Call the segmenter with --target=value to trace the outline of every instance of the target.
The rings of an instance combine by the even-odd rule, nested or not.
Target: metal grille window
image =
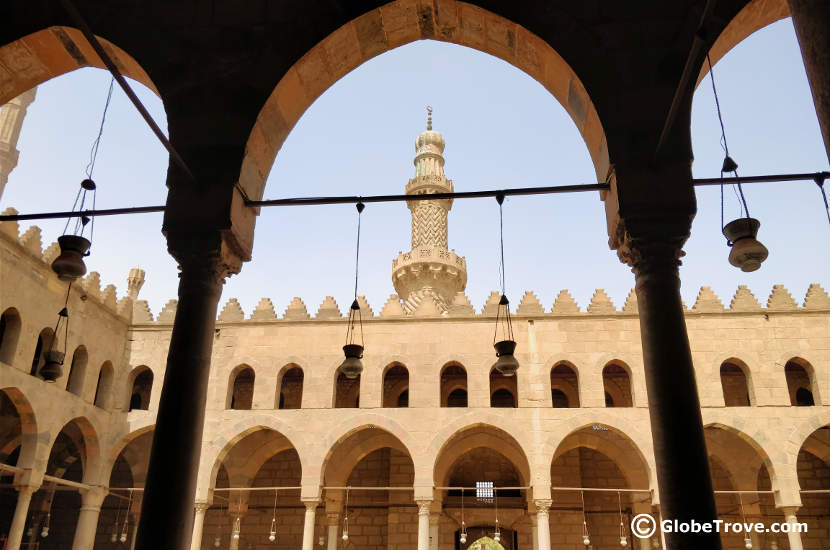
[[[476,483],[476,496],[477,500],[482,501],[488,503],[492,503],[494,495],[494,486],[492,481],[480,481]]]

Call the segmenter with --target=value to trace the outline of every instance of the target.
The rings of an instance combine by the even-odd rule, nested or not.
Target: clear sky
[[[268,179],[265,197],[402,193],[413,172],[414,139],[425,127],[425,105],[434,107],[434,127],[446,137],[446,172],[458,191],[595,182],[594,171],[586,147],[568,114],[546,90],[529,76],[497,58],[459,46],[422,40],[371,59],[335,84],[306,111],[282,147]],[[828,170],[828,164],[792,24],[785,19],[749,37],[714,67],[731,152],[743,175]],[[763,305],[774,283],[783,283],[800,303],[810,282],[828,283],[830,229],[817,186],[813,182],[745,185],[750,213],[762,222],[759,237],[771,254],[758,272],[746,275],[727,263],[728,249],[720,232],[719,188],[697,188],[698,210],[681,272],[683,300],[691,308],[701,285],[710,285],[727,306],[738,285],[746,283]],[[525,290],[533,290],[548,311],[560,289],[568,289],[584,310],[596,288],[604,288],[619,309],[633,285],[633,275],[607,246],[604,206],[596,193],[508,198],[504,205],[507,288],[515,308]],[[313,315],[326,295],[333,295],[344,312],[352,298],[356,212],[352,205],[333,206],[265,208],[257,221],[253,260],[226,283],[221,304],[236,296],[248,316],[262,297],[270,297],[279,315],[295,295],[301,297]],[[20,160],[0,201],[0,209],[13,206],[23,213],[70,209],[96,135],[110,77],[104,70],[83,69],[41,84],[22,131]],[[116,85],[95,170],[99,208],[164,204],[167,154]],[[161,214],[98,218],[88,269],[101,272],[102,284],[116,283],[119,297],[125,292],[127,272],[135,265],[147,270],[147,281],[141,294],[156,315],[167,301],[176,297],[177,271],[160,232]],[[477,311],[498,284],[498,208],[494,199],[456,200],[449,218],[449,244],[468,260],[467,294]],[[359,289],[377,314],[392,292],[391,260],[410,246],[410,214],[404,203],[368,204],[363,216]],[[723,155],[709,78],[702,81],[694,99],[692,129],[696,177],[718,176]],[[133,86],[160,125],[165,126],[164,106],[153,93],[134,82]],[[61,234],[65,221],[39,221],[45,247]],[[739,216],[738,203],[731,188],[725,188],[727,221]]]

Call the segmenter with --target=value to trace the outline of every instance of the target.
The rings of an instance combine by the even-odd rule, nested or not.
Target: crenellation
[[[817,283],[814,283],[809,285],[804,301],[804,309],[813,310],[830,310],[830,297],[823,287]]]
[[[587,309],[588,313],[593,314],[603,314],[616,313],[616,308],[607,293],[601,288],[595,290],[590,303]]]
[[[761,310],[761,305],[746,285],[739,285],[731,301],[729,309],[731,311],[749,312]]]
[[[361,314],[363,319],[371,318],[375,316],[373,311],[367,301],[365,296],[361,295],[357,297],[357,301],[360,308]]]
[[[344,318],[335,299],[331,296],[326,296],[318,309],[315,318],[319,320],[331,320]]]
[[[250,317],[251,320],[272,320],[276,319],[276,314],[274,306],[270,299],[264,297],[259,302],[252,313]]]
[[[411,314],[415,317],[426,317],[441,316],[442,311],[435,298],[430,294],[425,294],[418,305]]]
[[[239,322],[244,321],[245,317],[244,312],[241,307],[241,306],[236,298],[230,298],[219,315],[218,320],[222,322]]]
[[[559,292],[551,309],[551,313],[558,314],[572,314],[580,312],[578,305],[567,289],[564,289]]]
[[[161,324],[172,324],[175,318],[178,302],[177,300],[171,298],[163,308],[156,319],[156,323]]]
[[[42,250],[41,229],[37,226],[33,225],[21,236],[19,240],[24,249],[28,250],[31,253],[38,257],[42,257]]]
[[[405,317],[405,312],[401,304],[400,297],[396,294],[391,294],[380,313],[380,317],[382,318]]]
[[[87,274],[81,281],[81,287],[84,289],[88,296],[95,298],[99,298],[101,293],[100,284],[100,273],[93,271]]]
[[[626,298],[622,311],[628,313],[638,313],[638,304],[635,289],[631,289],[629,293]]]
[[[44,250],[42,255],[42,259],[44,263],[51,266],[52,262],[59,256],[60,252],[60,247],[58,243],[54,241]]]
[[[283,315],[283,319],[288,320],[307,320],[311,318],[303,301],[298,297],[294,297],[286,309]]]
[[[134,324],[153,323],[154,319],[153,315],[150,309],[148,301],[144,300],[138,300],[133,302],[132,311],[132,319]]]
[[[498,312],[498,308],[501,295],[500,292],[493,290],[490,294],[487,299],[481,311],[481,315],[486,316],[491,316],[495,317]]]
[[[539,301],[536,295],[531,291],[526,291],[523,296],[521,301],[516,311],[517,315],[542,315],[545,313],[544,308]]]
[[[453,317],[470,316],[475,316],[475,311],[469,299],[464,292],[457,292],[449,309],[448,315]]]
[[[103,304],[109,308],[117,311],[117,293],[115,285],[109,283],[100,294],[100,298]]]
[[[16,221],[4,221],[0,223],[0,233],[3,233],[17,240],[19,236],[19,223]],[[9,207],[4,210],[0,214],[5,215],[16,215],[20,213],[13,207]]]
[[[788,290],[781,284],[774,285],[768,300],[767,305],[767,310],[784,311],[798,309],[798,305],[792,297]]]
[[[725,310],[723,304],[719,298],[709,286],[702,286],[699,292],[695,303],[691,311],[702,313],[713,312],[721,312]]]

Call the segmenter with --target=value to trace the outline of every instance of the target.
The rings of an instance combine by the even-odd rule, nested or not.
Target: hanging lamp
[[[503,218],[502,205],[505,197],[502,192],[495,196],[499,206],[499,213],[500,223],[499,227],[500,241],[501,295],[497,310],[494,338],[494,348],[496,352],[497,359],[492,367],[505,376],[514,376],[520,365],[514,355],[516,344],[513,333],[509,302],[506,296],[503,233]]]
[[[94,219],[84,215],[75,218],[75,224],[70,232],[71,217],[67,222],[64,229],[63,235],[58,238],[60,253],[53,262],[51,267],[61,280],[72,282],[85,274],[87,270],[83,258],[88,255],[94,230]],[[114,82],[114,77],[110,83],[98,133],[91,147],[90,158],[86,168],[86,176],[81,183],[71,211],[81,213],[89,203],[95,211],[96,199],[96,185],[92,178],[106,118],[112,95]],[[83,235],[88,225],[90,225],[89,239]]]
[[[119,498],[117,506],[117,511],[115,521],[113,525],[113,530],[110,538],[110,542],[116,543],[118,539],[118,524],[120,516],[121,506],[121,502]]]
[[[125,513],[124,521],[122,525],[122,530],[120,535],[119,540],[123,543],[127,541],[128,533],[128,529],[129,517],[133,493],[130,489],[128,504]]]
[[[341,538],[344,542],[348,541],[349,537],[348,532],[348,507],[349,491],[349,487],[347,487],[346,492],[344,512],[344,516],[343,531]]]
[[[500,543],[501,537],[500,527],[499,523],[498,510],[497,489],[495,487],[493,490],[495,513],[495,530],[493,539],[496,543]]]
[[[51,512],[47,512],[47,513],[45,522],[41,530],[40,534],[41,538],[46,538],[48,537],[50,528]],[[50,505],[51,507],[51,503],[50,501]]]
[[[459,538],[460,544],[465,544],[467,540],[467,536],[466,527],[464,516],[464,489],[462,486],[461,493],[461,532]]]
[[[586,516],[584,498],[584,491],[580,491],[582,507],[583,521],[583,539],[582,541],[584,546],[589,547],[591,543],[587,524],[587,520]]]
[[[740,510],[743,524],[747,525],[746,519],[745,512],[742,500],[742,495],[739,491],[738,495],[739,499]],[[751,539],[748,534],[745,534],[744,539],[744,547],[748,550],[752,550],[753,544]]]
[[[620,537],[619,541],[621,547],[626,547],[628,544],[628,539],[626,534],[625,523],[623,517],[621,505],[621,494],[618,490],[618,504],[620,520]]]
[[[241,519],[238,515],[234,521],[234,523],[232,533],[232,538],[235,540],[239,540],[240,536],[241,528]]]
[[[765,246],[757,240],[757,234],[760,227],[760,221],[750,216],[747,204],[737,171],[738,165],[730,155],[725,134],[725,130],[713,74],[711,59],[707,52],[707,59],[718,119],[721,131],[721,144],[725,154],[720,173],[721,222],[722,232],[727,240],[727,244],[730,248],[729,263],[745,272],[757,271],[769,253]],[[724,224],[724,174],[733,174],[742,209],[743,216]]]
[[[362,325],[362,316],[357,298],[359,263],[359,255],[361,215],[365,207],[364,203],[358,202],[356,206],[358,217],[357,237],[355,271],[355,280],[354,299],[350,307],[347,329],[346,343],[343,347],[345,358],[339,367],[339,371],[348,379],[356,379],[361,373],[363,369],[362,359],[364,348]],[[359,332],[359,345],[357,342]]]
[[[67,294],[64,307],[58,313],[58,317],[51,342],[48,349],[44,353],[44,364],[39,371],[39,375],[48,383],[53,383],[62,375],[62,366],[64,362],[68,337],[69,319],[69,315],[67,307],[71,282],[67,289]],[[61,328],[63,328],[64,335],[63,340],[63,351],[60,350],[59,342]]]
[[[275,542],[276,538],[276,512],[278,493],[278,489],[275,489],[275,496],[273,509],[273,513],[270,530],[268,538],[270,542]]]

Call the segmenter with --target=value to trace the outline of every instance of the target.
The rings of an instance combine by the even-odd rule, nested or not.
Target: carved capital
[[[547,515],[549,509],[552,505],[552,499],[537,499],[539,500],[534,500],[534,504],[537,508],[537,512],[542,514]]]
[[[185,282],[190,286],[218,286],[224,283],[225,278],[237,273],[241,270],[242,261],[226,244],[219,230],[200,233],[169,232],[167,236],[169,253],[178,261],[180,272],[180,289],[184,289]]]
[[[196,502],[194,506],[195,509],[197,513],[201,513],[203,514],[210,508],[211,504],[207,502]]]
[[[415,502],[418,506],[418,512],[419,516],[428,516],[430,513],[430,507],[433,501],[429,500],[419,500]]]

